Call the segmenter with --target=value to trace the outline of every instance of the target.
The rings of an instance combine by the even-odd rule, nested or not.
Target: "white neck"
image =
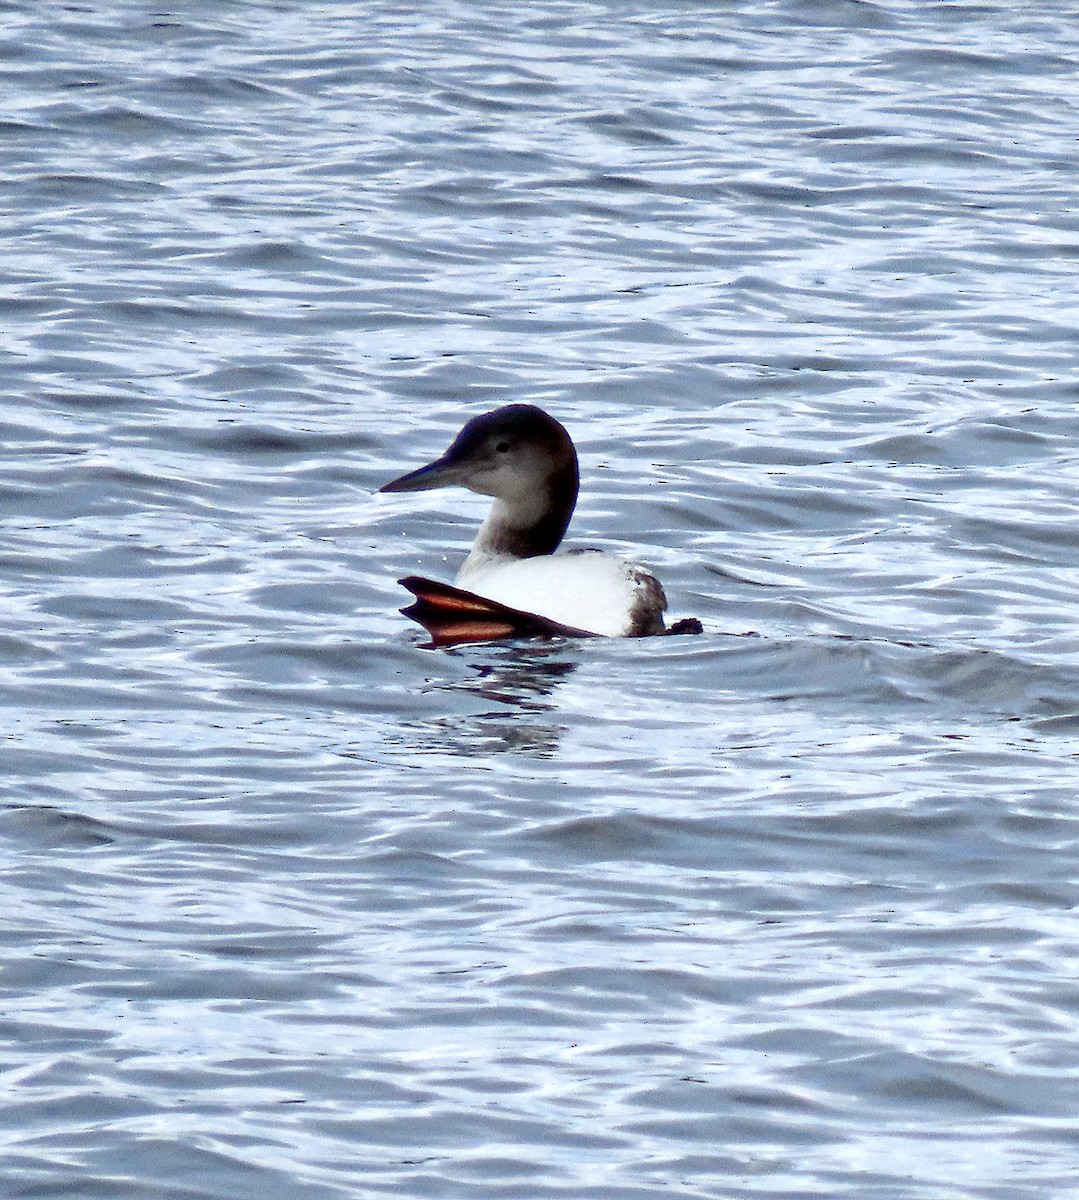
[[[553,554],[562,539],[576,503],[578,484],[577,460],[570,443],[566,461],[542,478],[522,481],[509,495],[496,496],[468,557],[458,573],[457,582],[461,583],[495,562],[513,561]]]
[[[469,554],[459,570],[456,579],[457,584],[463,586],[468,580],[497,562],[515,561],[532,555],[530,533],[538,517],[537,506],[516,503],[511,505],[504,500],[496,498],[477,535]]]

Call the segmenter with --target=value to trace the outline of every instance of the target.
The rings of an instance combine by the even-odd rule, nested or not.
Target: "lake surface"
[[[539,4],[2,4],[0,358],[4,459],[0,553],[2,1164],[5,1196],[211,1200],[415,1198],[1011,1200],[1072,1196],[1079,1171],[1079,866],[1079,382],[1079,26],[1071,3],[780,2],[703,5],[557,2]],[[676,615],[700,616],[701,638],[501,644],[433,652],[399,612],[405,573],[452,577],[486,505],[463,491],[379,497],[378,485],[440,453],[467,417],[513,400],[542,404],[574,433],[585,482],[570,541],[630,554],[658,572]]]

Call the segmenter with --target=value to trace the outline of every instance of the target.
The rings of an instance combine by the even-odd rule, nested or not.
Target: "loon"
[[[456,485],[495,499],[453,586],[413,575],[398,581],[417,599],[401,612],[423,625],[437,646],[514,637],[637,637],[668,633],[701,633],[701,623],[694,618],[683,619],[667,629],[662,618],[668,604],[659,581],[642,567],[596,549],[556,553],[575,509],[579,486],[578,459],[572,440],[560,422],[535,405],[510,404],[468,421],[443,456],[380,487],[381,492],[410,492]]]

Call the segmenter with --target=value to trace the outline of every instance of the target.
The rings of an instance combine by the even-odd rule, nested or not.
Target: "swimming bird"
[[[579,487],[578,458],[566,428],[542,409],[528,404],[510,404],[468,421],[443,456],[382,486],[380,492],[409,492],[456,485],[495,499],[453,586],[413,575],[399,581],[417,600],[402,612],[426,627],[436,646],[520,636],[643,636],[666,633],[700,633],[700,621],[685,619],[666,630],[663,617],[668,603],[658,580],[642,567],[596,549],[556,553],[575,508]]]

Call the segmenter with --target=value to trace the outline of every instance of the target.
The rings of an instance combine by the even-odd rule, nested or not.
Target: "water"
[[[1075,178],[1079,44],[1071,4],[781,2],[764,4],[304,5],[3,5],[2,343],[2,928],[4,1196],[339,1200],[356,1196],[1020,1200],[1071,1195],[1079,1165],[1075,842],[1079,744]],[[703,638],[421,650],[394,580],[410,571],[452,577],[484,502],[455,492],[377,497],[376,486],[439,452],[467,416],[513,399],[546,405],[577,437],[585,478],[574,539],[639,556],[663,577],[675,615],[700,615]]]

